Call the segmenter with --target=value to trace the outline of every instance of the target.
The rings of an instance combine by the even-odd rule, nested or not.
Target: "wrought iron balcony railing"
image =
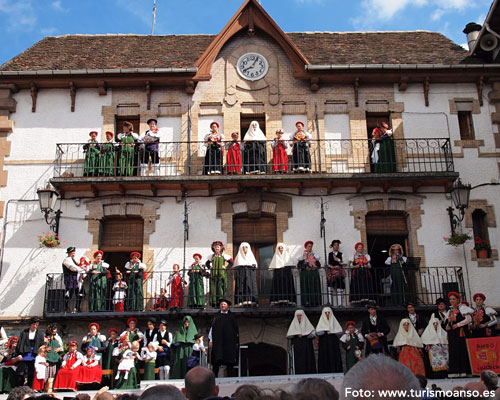
[[[303,307],[320,307],[327,304],[336,308],[362,306],[366,300],[373,300],[383,307],[402,307],[405,302],[411,301],[421,305],[433,305],[438,297],[445,297],[449,291],[457,291],[465,295],[464,279],[461,267],[447,267],[407,268],[399,280],[393,277],[391,285],[388,268],[372,268],[364,275],[355,269],[345,268],[345,277],[341,279],[329,275],[327,269],[319,268],[316,272],[302,270],[292,267],[281,269],[255,269],[243,267],[235,268],[219,273],[208,271],[196,274],[181,271],[177,282],[172,271],[146,273],[146,277],[136,274],[134,283],[128,277],[123,281],[129,287],[119,290],[115,280],[109,274],[100,278],[83,278],[79,281],[87,294],[78,298],[72,291],[68,291],[69,278],[61,274],[47,274],[44,304],[44,311],[47,315],[69,312],[149,312],[160,311],[184,312],[188,309],[211,309],[217,306],[217,299],[225,298],[231,301],[234,309],[244,312],[248,311]]]
[[[346,175],[367,174],[373,173],[434,174],[453,172],[454,168],[450,142],[448,138],[432,138],[430,139],[388,139],[387,143],[378,143],[371,140],[342,139],[334,140],[312,140],[309,147],[301,148],[285,140],[283,144],[283,151],[279,152],[273,148],[273,141],[246,144],[240,143],[239,156],[228,158],[228,142],[207,150],[208,146],[203,142],[161,142],[153,145],[144,143],[118,144],[57,143],[54,178],[94,176],[92,177],[127,177],[131,176],[168,177],[176,176],[183,177],[206,175],[239,175],[252,174],[261,175],[302,173]]]

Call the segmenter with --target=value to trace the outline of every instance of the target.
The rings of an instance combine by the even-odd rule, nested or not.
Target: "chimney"
[[[482,28],[482,26],[476,23],[470,22],[472,23],[468,23],[463,31],[467,36],[468,46],[469,52],[471,52],[474,47],[480,32]]]

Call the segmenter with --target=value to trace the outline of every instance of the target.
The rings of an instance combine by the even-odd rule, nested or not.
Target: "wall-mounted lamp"
[[[76,207],[80,207],[81,203],[81,199],[79,198],[75,198],[75,205]]]
[[[48,186],[46,189],[38,189],[37,193],[39,200],[40,209],[44,215],[46,223],[47,223],[52,231],[56,234],[58,234],[60,216],[63,212],[59,210],[55,210],[55,206],[57,201],[60,197],[58,192]],[[54,214],[51,216],[52,212]]]
[[[447,211],[450,219],[450,223],[451,233],[454,233],[458,225],[464,218],[465,213],[465,209],[469,207],[469,200],[471,188],[470,184],[466,185],[462,184],[461,180],[459,179],[454,183],[453,187],[449,192],[452,198],[453,204],[458,211],[458,215],[454,215],[454,210],[451,206],[447,208]]]

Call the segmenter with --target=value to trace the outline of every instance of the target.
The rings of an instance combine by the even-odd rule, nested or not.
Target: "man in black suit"
[[[361,332],[366,341],[365,357],[372,353],[377,353],[389,355],[387,340],[387,336],[390,332],[390,328],[386,320],[381,315],[377,314],[378,306],[373,300],[366,305],[369,313],[362,321],[362,327]]]
[[[30,320],[30,327],[23,330],[20,335],[17,347],[17,350],[22,358],[19,364],[16,372],[20,375],[27,375],[27,386],[32,387],[35,370],[34,363],[39,349],[44,343],[44,333],[38,329],[39,323],[39,317],[32,317]]]

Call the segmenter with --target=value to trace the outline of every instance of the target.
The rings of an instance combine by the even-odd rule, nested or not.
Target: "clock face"
[[[246,80],[255,81],[265,77],[269,69],[269,65],[267,59],[263,56],[257,53],[247,53],[240,57],[237,63],[237,70],[240,76]]]

